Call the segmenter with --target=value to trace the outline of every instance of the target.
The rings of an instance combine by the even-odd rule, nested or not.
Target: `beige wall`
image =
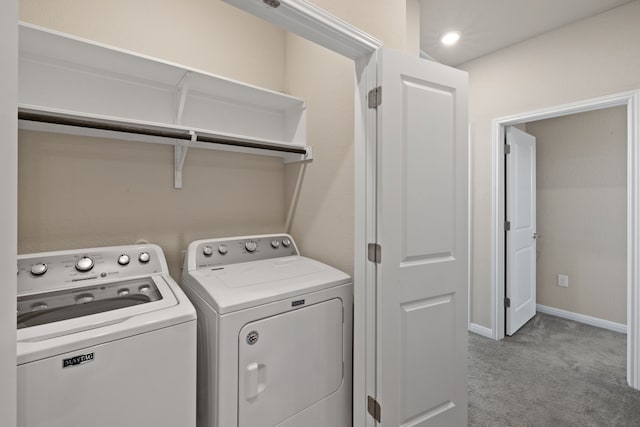
[[[183,190],[172,189],[173,153],[170,146],[56,136],[26,132],[20,133],[20,161],[19,252],[130,243],[143,238],[164,247],[174,277],[179,277],[180,252],[192,239],[215,236],[290,230],[304,253],[353,273],[353,97],[354,73],[351,61],[254,18],[217,0],[108,1],[88,0],[20,0],[20,14],[22,20],[208,71],[235,79],[306,98],[308,109],[308,142],[314,149],[314,161],[304,166],[297,165],[283,166],[274,159],[194,149],[187,154]],[[402,51],[419,36],[414,17],[407,13],[406,0],[319,0],[315,3],[383,41],[386,46]],[[85,187],[99,189],[100,196],[82,196]]]
[[[285,222],[284,187],[284,167],[278,159],[192,148],[188,153],[184,167],[183,188],[177,191],[173,186],[173,150],[171,146],[27,132],[21,132],[19,138],[19,253],[49,250],[133,243],[141,239],[161,245],[165,251],[173,278],[180,277],[181,252],[192,240],[209,237],[284,231]],[[20,19],[29,22],[279,91],[285,90],[285,32],[218,1],[207,0],[113,1],[85,0],[20,0]]]
[[[620,323],[626,325],[626,176],[627,110],[625,106],[527,123],[527,132],[535,136],[537,141],[537,232],[542,235],[537,244],[537,302],[543,305]],[[557,274],[568,274],[569,288],[557,287]]]
[[[307,105],[308,144],[313,147],[314,160],[306,165],[286,165],[287,200],[294,201],[286,204],[293,209],[287,223],[289,232],[297,238],[302,252],[311,257],[317,258],[353,275],[354,203],[353,98],[354,62],[294,35],[287,35],[287,90],[306,99]]]
[[[407,33],[406,44],[406,52],[416,56],[420,56],[420,29],[421,5],[420,0],[407,0],[406,11],[406,29]]]
[[[287,228],[297,240],[303,253],[333,265],[353,275],[354,207],[354,155],[353,144],[354,122],[354,69],[352,61],[289,33],[286,44],[287,60],[285,90],[306,99],[308,109],[308,143],[314,148],[314,160],[305,166],[291,165],[286,167]],[[407,15],[407,0],[313,0],[314,3],[381,40],[386,46],[405,51],[410,39],[419,37],[419,31],[411,30],[411,14]]]
[[[183,176],[183,189],[175,190],[173,186],[174,154],[172,146],[44,133],[20,131],[19,142],[18,209],[18,253],[25,253],[70,248],[132,244],[139,240],[145,240],[163,246],[173,278],[180,278],[181,252],[192,240],[215,236],[236,235],[282,231],[284,227],[284,182],[282,161],[276,158],[237,154],[200,149],[190,149],[185,162]]]
[[[19,0],[20,19],[28,22],[191,67],[274,90],[284,90],[285,32],[218,0],[27,0]]]
[[[491,287],[490,278],[491,235],[491,122],[496,118],[609,94],[640,88],[640,0],[613,10],[502,50],[466,64],[461,67],[470,73],[469,109],[471,126],[472,156],[472,201],[473,207],[472,230],[472,299],[471,322],[490,328]]]

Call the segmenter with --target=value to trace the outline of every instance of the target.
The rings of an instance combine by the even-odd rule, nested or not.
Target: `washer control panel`
[[[103,279],[110,279],[119,280],[142,275],[148,275],[165,272],[166,264],[161,250],[156,245],[133,245],[127,246],[101,248],[20,255],[18,258],[17,271],[18,293],[64,288],[81,284],[86,284]]]
[[[291,236],[284,234],[279,235],[263,235],[201,240],[193,243],[188,250],[193,251],[189,256],[195,255],[196,263],[196,268],[202,268],[219,266],[266,259],[300,255]]]

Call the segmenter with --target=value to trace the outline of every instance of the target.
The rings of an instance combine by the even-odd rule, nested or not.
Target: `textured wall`
[[[527,123],[527,132],[537,138],[537,231],[542,235],[537,244],[537,303],[615,322],[626,324],[626,294],[627,290],[626,263],[626,209],[627,115],[625,106]],[[569,274],[569,288],[557,287],[557,274]]]
[[[468,63],[461,67],[470,73],[469,104],[472,151],[472,298],[471,321],[490,328],[491,287],[490,278],[491,256],[491,202],[492,176],[491,124],[493,119],[534,110],[640,88],[640,1],[636,1],[599,15],[573,24]]]

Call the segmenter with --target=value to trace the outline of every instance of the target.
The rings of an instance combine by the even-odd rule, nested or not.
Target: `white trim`
[[[478,335],[488,338],[493,339],[493,331],[489,328],[480,325],[475,323],[469,323],[469,331]]]
[[[501,303],[504,299],[504,235],[501,231],[504,223],[504,169],[502,165],[504,153],[504,127],[539,120],[618,106],[626,106],[628,114],[627,147],[628,159],[627,168],[627,318],[628,335],[627,333],[627,380],[630,386],[636,389],[640,389],[640,302],[640,142],[640,90],[621,93],[495,119],[492,126],[492,211],[491,234],[491,326],[493,338],[499,340],[504,338],[504,307]]]
[[[536,304],[536,311],[538,312],[547,314],[585,324],[625,334],[627,333],[627,327],[626,325],[606,320],[565,310],[560,309],[539,304]]]
[[[640,265],[638,261],[640,254],[640,125],[640,91],[635,91],[629,96],[627,113],[628,139],[627,154],[628,152],[627,173],[628,199],[627,205],[627,232],[629,237],[627,243],[627,275],[628,279],[627,306],[627,380],[630,386],[636,389],[640,389],[640,273]]]
[[[376,112],[368,107],[362,100],[366,100],[369,89],[377,85],[377,63],[376,54],[356,62],[356,83],[354,117],[355,122],[354,171],[354,196],[355,200],[354,223],[354,305],[356,309],[354,313],[353,392],[353,427],[375,426],[374,419],[368,415],[366,404],[367,396],[376,396],[376,299],[375,264],[367,261],[367,242],[376,242],[376,191]]]
[[[365,402],[368,395],[375,395],[375,361],[376,287],[375,266],[367,262],[366,243],[376,241],[375,229],[376,141],[376,112],[368,109],[366,93],[377,84],[377,51],[383,44],[377,39],[305,0],[280,0],[276,8],[266,5],[262,0],[223,0],[228,3],[335,52],[354,60],[355,67],[354,146],[354,200],[354,310],[353,427],[373,427],[376,421],[368,415]]]
[[[224,0],[224,1],[286,30],[351,59],[356,60],[374,53],[382,44],[381,42],[367,33],[349,24],[306,0],[279,0],[279,5],[275,7],[269,6],[261,0]]]
[[[0,86],[0,139],[2,143],[2,154],[0,158],[0,199],[2,203],[0,210],[0,280],[0,353],[0,417],[4,427],[16,427],[17,406],[16,367],[16,317],[14,313],[16,301],[17,275],[12,273],[16,267],[17,244],[18,178],[18,147],[17,122],[16,118],[18,97],[18,0],[3,0],[0,4],[0,67],[2,75]]]
[[[469,330],[471,330],[472,325],[471,318],[471,287],[472,267],[471,263],[472,257],[472,222],[473,218],[472,201],[472,188],[473,166],[472,154],[473,140],[473,127],[470,122],[468,125],[468,141],[467,152],[468,156],[467,167],[468,174],[467,189],[467,253],[467,321]]]

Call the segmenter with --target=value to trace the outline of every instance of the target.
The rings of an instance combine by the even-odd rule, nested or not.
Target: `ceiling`
[[[527,39],[574,22],[603,12],[634,0],[421,0],[421,50],[434,59],[445,64],[455,66]],[[457,30],[462,35],[458,44],[449,47],[443,46],[440,42],[440,38],[446,31]]]

